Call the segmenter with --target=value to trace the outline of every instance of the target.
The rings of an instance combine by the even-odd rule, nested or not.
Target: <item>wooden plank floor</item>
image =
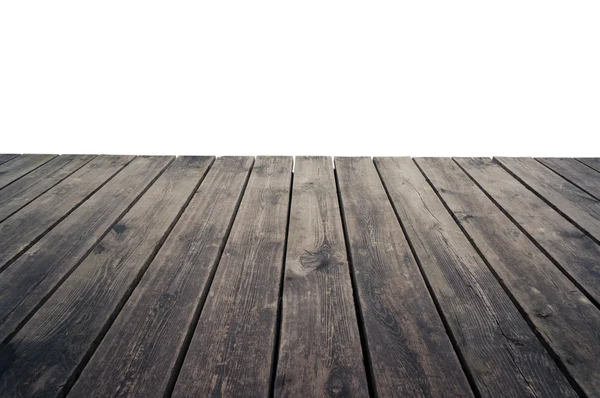
[[[265,397],[428,396],[541,397],[600,396],[600,158],[453,158],[197,157],[34,155],[0,154],[0,397],[171,397],[206,396]]]

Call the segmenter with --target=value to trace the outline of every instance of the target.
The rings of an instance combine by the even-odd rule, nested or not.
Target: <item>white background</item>
[[[527,155],[600,156],[596,136],[600,131],[600,2],[596,1],[342,1],[124,1],[4,1],[0,2],[0,152],[176,154],[283,154],[456,156]]]

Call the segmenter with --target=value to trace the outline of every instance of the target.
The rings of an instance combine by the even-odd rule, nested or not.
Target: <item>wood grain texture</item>
[[[167,157],[138,157],[104,186],[22,255],[0,276],[0,342],[5,341],[54,290],[57,285],[69,274],[119,218],[123,215],[173,158]]]
[[[571,158],[538,158],[537,160],[579,188],[583,190],[588,194],[598,200],[600,199],[600,173],[576,160]]]
[[[553,351],[582,390],[589,396],[600,396],[600,380],[595,369],[600,369],[600,311],[579,290],[512,222],[475,184],[450,158],[428,158],[415,160],[485,258],[503,284],[509,291],[545,342]]]
[[[490,397],[505,396],[523,397],[528,396],[578,396],[530,328],[501,286],[460,229],[414,163],[410,158],[375,158],[375,162],[391,200],[412,244],[423,270],[481,395]]]
[[[512,173],[523,183],[536,192],[564,215],[591,235],[596,241],[600,243],[600,201],[581,190],[531,158],[495,158],[498,162]]]
[[[47,162],[57,155],[22,155],[0,165],[0,190],[35,169]]]
[[[131,290],[192,195],[213,159],[209,158],[178,157],[164,172],[134,206],[112,229],[31,319],[0,352],[0,396],[59,396],[68,391],[80,366],[85,363]],[[164,159],[153,158],[155,163],[163,163]]]
[[[365,332],[368,351],[376,393],[383,396],[471,396],[472,392],[446,331],[393,210],[373,163],[370,158],[335,158],[342,207],[359,305]]]
[[[600,158],[578,158],[577,160],[581,162],[599,172],[600,172]]]
[[[69,394],[70,397],[141,397],[162,396],[167,392],[182,358],[182,351],[197,321],[197,317],[227,237],[254,161],[253,157],[226,157],[217,159],[161,249],[153,261]]]
[[[9,161],[10,160],[19,156],[18,154],[0,154],[0,165]]]
[[[282,321],[275,387],[275,396],[331,397],[336,396],[345,397],[352,396],[363,397],[369,395],[357,322],[343,230],[331,158],[325,157],[296,157],[287,246],[282,305]]]
[[[93,159],[96,156],[90,155],[63,155],[53,159],[1,190],[0,191],[0,223],[4,220],[67,177]]]
[[[292,157],[258,157],[256,161],[237,215],[203,308],[173,392],[173,397],[206,396],[267,396],[271,386],[271,371],[274,358],[275,336],[280,285],[283,264],[289,202],[292,166]]]
[[[455,160],[515,223],[521,227],[544,251],[550,255],[581,289],[587,292],[588,296],[592,298],[598,307],[600,300],[600,247],[595,242],[549,206],[496,163],[488,158],[461,158]]]

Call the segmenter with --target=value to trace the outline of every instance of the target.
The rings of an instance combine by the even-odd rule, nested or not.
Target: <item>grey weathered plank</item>
[[[0,164],[2,164],[7,162],[10,160],[20,155],[17,154],[0,154]]]
[[[600,302],[600,247],[590,238],[559,214],[491,159],[481,158],[461,158],[455,160],[508,215],[519,226],[551,256],[561,267],[595,302],[597,306]]]
[[[564,215],[577,225],[589,233],[596,241],[600,243],[600,201],[581,190],[531,158],[495,158],[498,162],[512,173],[523,183],[536,192]]]
[[[58,284],[69,274],[110,228],[130,207],[173,158],[167,157],[137,157],[124,169],[29,249],[0,275],[0,343],[13,334],[30,315],[53,291]]]
[[[208,157],[197,158],[180,157],[173,162],[132,208],[111,230],[60,287],[0,352],[0,396],[59,396],[64,394],[72,384],[78,372],[89,357],[132,289],[191,197],[213,159]]]
[[[357,322],[345,243],[331,158],[325,157],[296,157],[287,246],[282,304],[282,321],[275,387],[275,396],[368,396],[368,389]]]
[[[493,269],[499,279],[510,292],[546,344],[550,347],[583,391],[590,396],[600,396],[600,380],[597,376],[597,371],[600,367],[600,312],[558,268],[549,260],[475,184],[451,159],[447,158],[416,159],[418,164],[438,193]]]
[[[578,158],[577,160],[583,163],[597,171],[600,172],[600,158]]]
[[[1,222],[48,190],[90,161],[96,156],[89,155],[63,155],[53,159],[1,190],[0,191],[0,222]]]
[[[572,158],[538,158],[537,160],[570,182],[577,186],[596,199],[600,199],[600,173],[576,160]]]
[[[124,167],[134,157],[116,156],[100,156],[73,174],[26,206],[5,220],[0,225],[0,271],[6,268],[8,264],[44,234],[65,216],[82,203],[93,193]]]
[[[206,396],[267,396],[271,386],[271,372],[274,355],[278,303],[284,253],[292,167],[292,159],[288,157],[258,157],[255,164],[229,238],[225,247],[173,392],[173,397]]]
[[[481,395],[494,397],[501,396],[576,396],[575,392],[554,361],[546,351],[499,283],[463,233],[410,158],[375,158],[375,162],[398,215],[404,226],[429,283]]]
[[[139,397],[164,396],[172,383],[188,340],[194,327],[232,223],[254,160],[252,157],[226,157],[217,159],[162,247],[135,289],[69,394],[70,397],[97,397],[116,396]]]
[[[383,396],[471,396],[472,392],[446,331],[393,210],[373,163],[370,158],[335,158],[343,216],[345,222],[359,308],[362,317],[368,350],[364,355],[369,355],[375,392]]]
[[[1,189],[40,166],[47,162],[57,155],[22,155],[0,165],[0,189]]]

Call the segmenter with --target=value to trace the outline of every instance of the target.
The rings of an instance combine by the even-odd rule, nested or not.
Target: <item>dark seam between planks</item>
[[[23,177],[38,169],[39,168],[52,160],[58,157],[60,155],[52,155],[48,154],[49,156],[53,156],[47,160],[31,170],[12,181],[1,188],[0,189],[3,189],[9,186]],[[14,160],[17,157],[10,159],[9,162]]]
[[[206,286],[201,295],[186,334],[175,363],[171,370],[171,374],[167,383],[163,398],[169,398],[171,397],[188,351],[202,311],[206,301],[206,298],[209,292],[226,245],[233,225],[238,213],[238,211],[244,197],[249,180],[254,168],[255,158],[254,158],[248,172],[239,197],[236,204],[220,246],[216,256],[214,265],[207,278]]]
[[[577,161],[593,170],[600,173],[600,170],[582,161],[581,158],[573,158]]]
[[[78,267],[113,228],[133,207],[172,163],[175,159],[174,157],[157,175],[132,202],[129,206],[126,207],[123,211],[101,236],[92,245],[81,257],[75,264],[40,301],[22,321],[17,326],[13,332],[6,337],[4,341],[0,342],[0,349],[4,348],[4,347],[36,313],[64,282]],[[35,284],[34,288],[38,286],[44,280],[42,279]],[[110,178],[111,179],[123,169],[121,169]],[[16,308],[22,301],[22,300],[14,307]],[[5,317],[9,317],[14,310]],[[59,223],[57,223],[50,228],[52,228]],[[91,195],[84,200],[85,202]],[[128,162],[124,167],[130,163]],[[96,344],[95,341],[92,345]]]
[[[413,161],[427,182],[431,187],[443,205],[450,214],[452,218],[466,238],[498,282],[520,314],[545,349],[550,355],[558,367],[562,372],[573,388],[579,396],[585,397],[583,390],[570,374],[558,356],[550,345],[543,337],[528,315],[523,309],[510,290],[505,284],[480,250],[469,234],[462,225],[456,216],[439,193],[437,189],[414,159]],[[527,381],[526,377],[522,375],[525,380]]]
[[[272,364],[270,376],[270,382],[269,386],[268,397],[274,397],[278,361],[279,357],[280,341],[281,337],[283,305],[282,304],[285,275],[285,269],[287,257],[287,250],[289,234],[290,219],[292,206],[293,190],[294,172],[292,171],[290,181],[290,189],[288,205],[288,210],[286,224],[286,230],[283,251],[283,262],[280,280],[280,287],[278,295],[278,308],[276,318],[273,355],[271,363]],[[295,159],[293,159],[293,165],[292,170],[294,170],[295,166]]]
[[[412,254],[417,264],[422,277],[426,285],[428,291],[433,301],[448,336],[461,365],[462,370],[466,377],[473,392],[475,397],[479,398],[482,396],[476,385],[475,380],[458,345],[455,337],[447,321],[437,298],[434,293],[429,281],[426,276],[419,258],[398,212],[392,200],[388,189],[375,162],[374,163],[375,168],[391,205],[402,230],[405,238],[408,244]]]
[[[598,201],[600,201],[600,197],[599,199],[595,194],[591,193],[581,186],[576,183],[572,181],[564,175],[559,172],[552,167],[548,165],[536,158],[533,159],[537,161],[537,162],[541,164],[548,169],[558,175],[565,180],[571,184],[575,186],[584,192]]]
[[[558,261],[554,259],[552,255],[543,247],[511,216],[509,212],[504,209],[468,172],[468,171],[461,166],[453,157],[452,159],[458,166],[489,199],[499,208],[502,213],[507,216],[528,239],[561,271],[582,293],[587,298],[598,308],[600,309],[600,303],[573,277],[564,268]]]
[[[357,285],[354,272],[354,266],[351,254],[350,245],[350,240],[348,236],[345,214],[338,176],[336,168],[334,166],[334,176],[337,196],[341,219],[348,264],[351,281],[351,285],[354,305],[358,327],[364,366],[365,370],[368,390],[370,397],[377,397],[374,372],[366,335],[364,320],[360,306]]]
[[[69,392],[101,342],[135,289],[143,276],[177,223],[201,184],[204,180],[215,160],[214,156],[206,170],[171,223],[130,285],[106,323],[103,327],[95,340],[91,344],[80,363],[76,366],[75,370],[64,385],[62,391],[60,392],[61,396],[66,396]],[[107,231],[103,236],[104,237],[141,198],[176,159],[174,156],[171,161],[166,165],[135,200],[131,206],[119,216],[117,220]],[[102,238],[96,242],[95,247]]]
[[[5,156],[13,156],[1,161],[0,160],[0,165],[1,165],[10,161],[19,156],[21,155],[19,154],[2,154]]]
[[[40,240],[57,225],[70,215],[73,212],[78,208],[93,195],[101,189],[128,165],[137,157],[133,157],[130,161],[127,162],[111,176],[77,204],[40,234],[39,236],[34,239],[20,251],[16,254],[2,266],[0,268],[0,273],[6,269],[19,258],[22,254],[28,250]]]
[[[85,166],[92,161],[98,157],[98,155],[94,155],[91,159],[81,165],[81,166],[74,170],[63,178],[59,180],[54,184],[50,186],[32,199],[28,202],[24,204],[20,207],[4,218],[0,220],[0,224],[1,223],[22,209],[53,188],[65,180]],[[57,172],[61,170],[69,164],[67,163],[57,170]]]
[[[494,162],[499,165],[512,176],[516,179],[528,189],[546,203],[550,207],[570,222],[577,228],[580,230],[597,244],[600,245],[600,241],[566,214],[530,186],[526,182],[520,178],[514,173],[495,158],[492,158]]]

